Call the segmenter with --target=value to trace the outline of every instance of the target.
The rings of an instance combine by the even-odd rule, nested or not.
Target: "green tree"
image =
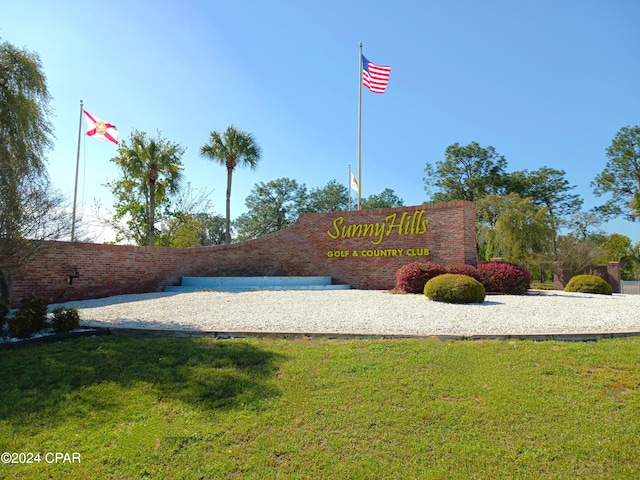
[[[579,211],[583,202],[579,195],[568,193],[577,187],[569,183],[565,176],[567,172],[548,167],[543,167],[530,172],[526,170],[510,173],[505,176],[506,181],[505,188],[507,193],[516,193],[523,198],[531,197],[535,204],[546,207],[554,219],[571,215]]]
[[[307,196],[304,205],[299,212],[321,212],[344,211],[348,209],[349,203],[349,192],[346,186],[334,179],[327,183],[324,187],[312,189]],[[379,194],[374,194],[362,199],[361,204],[361,209],[386,208],[400,207],[404,205],[404,201],[399,197],[395,193],[392,189],[387,188]]]
[[[505,175],[505,188],[508,193],[516,193],[523,198],[530,197],[535,205],[546,206],[553,232],[553,253],[556,253],[558,231],[564,222],[564,218],[579,212],[583,202],[579,195],[568,193],[575,188],[565,177],[566,173],[562,170],[545,167],[530,172],[526,170],[515,172]]]
[[[616,255],[614,251],[619,249],[620,243],[625,243],[624,236],[613,235],[610,242],[607,242],[609,236],[600,228],[605,219],[596,211],[581,211],[570,216],[567,222],[568,234],[558,237],[556,262],[552,263],[557,274],[564,272],[567,279],[575,275],[583,273],[587,267],[608,262],[611,256]]]
[[[605,264],[612,261],[620,261],[628,253],[632,246],[632,241],[628,236],[620,234],[614,233],[609,235],[608,235],[600,241],[600,246],[602,250],[603,254],[601,257],[596,259],[596,264]]]
[[[608,161],[604,169],[591,184],[594,189],[595,195],[600,196],[610,193],[611,197],[606,203],[597,209],[607,217],[621,216],[626,219],[634,221],[640,218],[640,126],[631,127],[627,126],[620,129],[606,151]]]
[[[445,160],[437,161],[435,165],[427,164],[425,168],[424,187],[428,194],[435,189],[436,191],[431,197],[431,201],[438,202],[456,200],[463,200],[476,201],[487,195],[500,193],[503,187],[505,170],[507,163],[505,158],[497,153],[492,146],[483,148],[475,141],[466,146],[461,146],[457,143],[449,146],[445,151]]]
[[[235,219],[239,240],[245,240],[259,237],[282,229],[294,223],[305,203],[306,197],[306,186],[298,184],[294,179],[282,178],[265,183],[261,182],[255,185],[245,202],[248,212]]]
[[[225,228],[226,224],[226,219],[222,215],[207,213],[201,213],[197,215],[198,219],[201,223],[202,227],[199,246],[220,245],[226,243],[226,232]]]
[[[46,154],[52,146],[53,131],[48,119],[50,96],[39,56],[32,52],[18,48],[7,42],[0,42],[0,299],[10,305],[13,288],[13,271],[31,261],[45,248],[45,240],[57,239],[69,233],[72,221],[65,208],[65,199],[51,188],[46,168]]]
[[[168,201],[169,196],[179,192],[182,178],[182,165],[181,158],[184,152],[184,147],[163,138],[159,132],[155,138],[148,138],[146,132],[134,131],[131,135],[129,141],[122,141],[118,149],[118,155],[110,160],[121,168],[122,178],[108,184],[116,198],[116,212],[111,222],[118,235],[117,240],[132,239],[139,245],[154,246],[155,240],[156,209]],[[121,225],[121,221],[126,218],[126,227]]]
[[[623,280],[640,280],[640,242],[637,242],[626,251],[624,256],[620,259],[621,267],[621,275]]]
[[[614,261],[620,262],[621,276],[622,280],[637,280],[640,275],[640,241],[633,245],[631,240],[628,236],[616,233],[608,235],[601,235],[593,237],[594,242],[598,243],[598,255],[594,260],[594,264],[604,264]]]
[[[231,215],[230,210],[231,192],[233,171],[239,166],[247,166],[255,170],[261,157],[261,150],[251,134],[238,129],[233,125],[228,127],[224,133],[213,131],[210,134],[209,143],[201,146],[200,151],[201,155],[226,167],[227,171],[226,210],[226,243],[231,243]]]
[[[379,194],[373,194],[361,200],[361,209],[387,208],[404,207],[404,201],[395,194],[394,190],[386,188]]]
[[[604,219],[602,215],[596,211],[581,211],[575,213],[568,218],[566,224],[569,231],[569,235],[579,239],[584,239],[604,236],[605,232],[599,227],[604,223]]]
[[[307,196],[305,204],[302,210],[305,212],[322,212],[343,211],[348,209],[349,201],[349,192],[346,186],[334,179],[330,181],[323,187],[312,189]]]
[[[557,261],[553,263],[554,271],[557,274],[562,274],[567,279],[584,272],[587,267],[597,264],[597,259],[604,254],[601,247],[598,239],[593,237],[579,238],[570,234],[558,237],[558,248]]]
[[[522,198],[515,194],[507,195],[488,195],[477,203],[477,208],[479,221],[478,236],[481,259],[486,260],[495,257],[502,257],[509,261],[522,264],[535,261],[537,256],[547,254],[553,235],[553,230],[546,207],[536,205],[531,198]]]
[[[203,239],[208,235],[210,211],[212,207],[210,199],[210,192],[205,189],[192,189],[190,182],[177,193],[171,197],[164,208],[156,241],[156,245],[182,248],[199,246],[203,246]]]

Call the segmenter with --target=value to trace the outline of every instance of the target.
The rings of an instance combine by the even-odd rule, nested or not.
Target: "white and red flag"
[[[88,128],[86,133],[87,135],[100,140],[110,141],[118,145],[118,131],[115,125],[105,122],[91,114],[85,110],[83,110]]]
[[[359,188],[357,179],[356,178],[353,173],[350,173],[351,180],[350,181],[350,187],[357,192],[359,192]]]

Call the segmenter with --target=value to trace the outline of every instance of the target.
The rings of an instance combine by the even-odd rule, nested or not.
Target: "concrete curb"
[[[344,340],[365,339],[437,339],[441,341],[454,340],[521,340],[544,341],[550,340],[579,342],[592,341],[603,339],[622,338],[640,336],[640,332],[613,332],[591,333],[562,333],[540,334],[502,334],[480,335],[436,335],[384,334],[301,332],[226,331],[167,330],[149,329],[110,328],[112,334],[126,334],[160,336],[189,337],[200,337],[222,339],[249,338],[288,339],[292,340],[309,339],[340,339]]]
[[[623,338],[640,336],[640,332],[567,333],[535,334],[501,334],[479,335],[436,335],[382,334],[312,332],[274,332],[252,331],[215,331],[144,329],[92,327],[91,330],[55,334],[21,340],[16,342],[6,342],[0,343],[0,351],[27,347],[40,344],[85,337],[117,334],[128,335],[155,336],[168,336],[182,338],[194,338],[234,339],[253,338],[299,340],[351,340],[384,339],[388,340],[401,339],[435,339],[442,342],[450,340],[464,341],[511,340],[585,342],[606,339]]]

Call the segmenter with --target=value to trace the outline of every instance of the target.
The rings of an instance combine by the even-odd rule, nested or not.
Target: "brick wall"
[[[621,293],[621,271],[619,262],[608,262],[607,265],[590,266],[581,273],[599,276],[605,280],[611,285],[613,293]],[[563,290],[566,285],[569,281],[571,277],[563,272],[561,268],[561,264],[555,266],[556,272],[554,272],[554,288],[558,290]]]
[[[475,226],[475,206],[471,202],[458,201],[392,209],[376,209],[359,211],[303,214],[292,227],[257,239],[230,245],[179,249],[160,247],[141,247],[65,242],[50,242],[42,255],[32,263],[14,273],[14,300],[18,301],[28,293],[35,292],[55,302],[108,296],[120,294],[161,291],[166,285],[178,285],[182,276],[288,276],[324,275],[333,277],[334,283],[348,283],[357,289],[391,289],[395,283],[395,273],[400,266],[413,261],[429,261],[445,265],[466,263],[475,265],[477,261]],[[75,267],[81,276],[68,285],[67,276],[74,274]]]

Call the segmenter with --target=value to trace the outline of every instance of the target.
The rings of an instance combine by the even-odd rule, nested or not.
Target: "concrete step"
[[[216,288],[223,287],[242,287],[253,286],[257,287],[299,285],[332,285],[332,280],[330,276],[250,276],[246,277],[183,277],[181,281],[182,286],[212,287]]]
[[[167,286],[163,291],[168,292],[221,291],[236,292],[241,292],[263,290],[334,290],[351,289],[350,285],[333,285],[331,277],[327,276],[297,276],[293,277],[281,276],[273,276],[257,277],[183,277],[180,286]]]
[[[261,287],[225,287],[225,288],[185,286],[168,286],[164,288],[164,292],[187,292],[208,291],[231,292],[267,291],[300,290],[314,291],[335,290],[342,290],[351,289],[350,285],[341,284],[337,285],[300,286],[283,286]]]

